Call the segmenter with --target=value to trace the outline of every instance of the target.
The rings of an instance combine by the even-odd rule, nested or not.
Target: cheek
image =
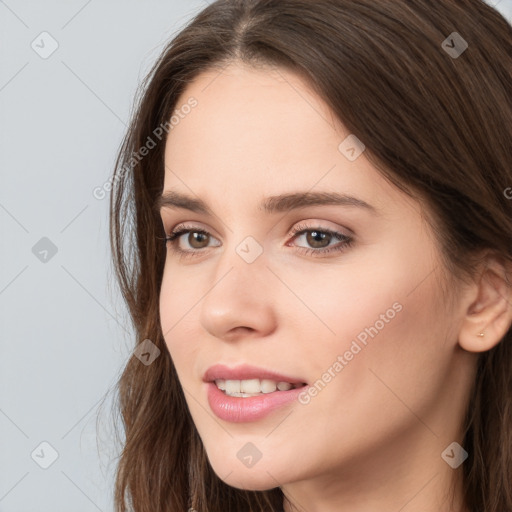
[[[448,376],[453,347],[446,339],[449,323],[449,313],[443,310],[441,296],[432,275],[416,287],[419,273],[402,270],[379,275],[375,273],[363,280],[349,276],[330,286],[332,301],[319,301],[322,319],[336,333],[325,337],[325,341],[313,348],[304,345],[303,349],[313,371],[318,391],[316,406],[328,411],[333,424],[344,424],[349,416],[354,423],[370,429],[380,429],[382,435],[392,435],[392,432],[415,420],[408,407],[420,415],[426,415],[434,405]],[[386,417],[375,417],[375,411],[387,410]],[[367,422],[368,418],[375,418],[371,426]],[[310,335],[302,339],[312,339]]]
[[[193,333],[192,321],[197,312],[194,307],[200,299],[200,294],[191,292],[195,287],[190,283],[180,282],[179,276],[175,271],[172,280],[166,268],[164,272],[159,300],[160,320],[165,342],[176,368],[180,381],[190,378],[190,372],[183,372],[184,368],[190,367],[189,362],[194,360],[197,355],[199,347],[199,339],[197,332]]]
[[[289,282],[294,282],[293,290],[302,301],[288,299],[291,311],[302,332],[300,338],[305,344],[303,348],[314,347],[314,351],[319,357],[323,354],[331,357],[350,349],[353,340],[358,340],[362,347],[369,345],[370,340],[380,337],[394,324],[398,322],[403,314],[404,303],[408,301],[405,291],[411,289],[402,273],[401,279],[396,279],[391,269],[376,268],[362,263],[358,268],[352,266],[333,268],[323,272],[319,271],[308,279],[298,278],[290,273],[285,278]]]
[[[378,261],[361,261],[356,265],[329,269],[323,273],[319,271],[307,280],[295,280],[290,272],[287,278],[296,284],[294,290],[310,311],[295,305],[294,316],[301,329],[301,353],[307,358],[309,375],[316,380],[329,371],[344,377],[337,379],[344,392],[356,393],[362,400],[361,391],[370,394],[383,385],[376,376],[380,374],[407,394],[410,387],[428,374],[435,376],[451,347],[445,341],[449,314],[443,309],[441,296],[432,269],[436,267],[430,259],[422,260],[402,246],[400,251],[394,250],[387,258],[385,251],[380,252]],[[338,355],[343,358],[341,365]]]

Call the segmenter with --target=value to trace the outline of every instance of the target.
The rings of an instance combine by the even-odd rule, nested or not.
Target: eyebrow
[[[362,200],[349,195],[332,192],[294,192],[268,197],[263,200],[258,209],[268,214],[281,213],[310,206],[329,205],[343,206],[363,208],[374,214],[378,213],[376,208]],[[203,200],[196,198],[174,191],[165,191],[162,195],[157,198],[153,207],[156,212],[160,212],[162,208],[181,209],[185,209],[190,211],[207,215],[214,216],[213,212]]]

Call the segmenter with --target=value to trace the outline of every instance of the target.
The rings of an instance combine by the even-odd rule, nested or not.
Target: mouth
[[[233,423],[253,422],[261,420],[279,409],[293,406],[304,387],[308,386],[305,380],[278,373],[274,371],[247,365],[243,365],[232,368],[222,365],[216,365],[209,368],[204,374],[205,392],[211,411],[219,418],[225,421]]]
[[[209,368],[204,374],[203,381],[209,383],[213,383],[225,396],[246,398],[268,394],[284,392],[303,387],[307,385],[306,381],[300,378],[296,378],[263,368],[244,364],[234,367],[229,367],[225,365],[218,364]]]
[[[270,379],[261,379],[255,378],[253,379],[240,380],[232,379],[217,379],[213,381],[219,390],[228,396],[245,398],[286,391],[303,387],[307,385],[306,383],[292,383],[284,381],[277,381]]]

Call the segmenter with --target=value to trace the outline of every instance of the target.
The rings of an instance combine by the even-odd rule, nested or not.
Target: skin
[[[215,473],[231,486],[259,491],[280,486],[289,500],[284,511],[335,512],[424,512],[467,511],[461,499],[461,466],[453,470],[440,455],[454,441],[462,443],[461,424],[479,353],[497,344],[511,324],[510,289],[502,283],[503,265],[490,255],[474,283],[452,287],[454,301],[447,303],[440,292],[444,276],[439,249],[417,203],[386,181],[362,154],[351,162],[337,148],[350,133],[297,75],[282,69],[256,69],[234,62],[222,71],[209,70],[188,85],[176,108],[193,96],[199,104],[170,131],[166,146],[164,191],[173,190],[204,199],[216,215],[209,216],[182,209],[162,208],[161,215],[167,234],[182,221],[209,232],[211,237],[199,244],[185,234],[179,240],[179,247],[197,252],[192,258],[182,259],[168,246],[160,299],[161,327],[195,423]],[[310,385],[319,379],[365,328],[373,325],[397,302],[403,307],[385,325],[307,405],[294,402],[255,422],[233,423],[218,419],[210,410],[202,377],[207,368],[219,362],[231,366],[246,363],[299,377]],[[372,204],[377,213],[351,206],[311,206],[295,211],[266,215],[256,205],[267,196],[300,191],[339,191]],[[288,236],[292,227],[306,223],[309,228],[329,229],[354,236],[352,246],[322,256],[301,254],[301,248],[320,249],[308,235]],[[234,250],[248,235],[256,239],[264,252],[249,264]],[[240,462],[236,453],[249,441],[263,454],[251,469]],[[329,247],[340,245],[333,238]]]

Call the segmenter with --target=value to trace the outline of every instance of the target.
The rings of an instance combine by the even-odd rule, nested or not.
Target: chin
[[[279,486],[283,482],[284,476],[282,468],[277,468],[268,461],[260,460],[251,467],[248,467],[236,457],[226,457],[226,453],[213,456],[208,455],[209,463],[217,476],[228,485],[235,488],[253,491],[260,491],[272,489]]]
[[[234,471],[223,479],[217,472],[216,474],[229,486],[243,490],[254,491],[263,491],[272,489],[278,487],[282,482],[271,476],[272,472],[268,473],[264,470],[261,470],[254,474],[251,469],[243,469],[245,470]]]

